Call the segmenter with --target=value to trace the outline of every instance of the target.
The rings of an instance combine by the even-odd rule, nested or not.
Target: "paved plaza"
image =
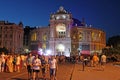
[[[120,66],[115,66],[111,63],[106,64],[105,70],[104,71],[100,68],[102,67],[85,67],[84,72],[81,64],[80,64],[64,63],[60,64],[59,63],[59,68],[57,74],[57,80],[120,80]],[[25,68],[23,69],[22,70],[22,71],[18,73],[19,72],[8,73],[6,72],[0,73],[0,80],[27,80],[27,72]],[[47,80],[49,80],[49,71],[47,74]],[[40,72],[40,80],[42,80],[42,76]]]
[[[115,66],[111,63],[107,63],[109,64],[106,64],[104,72],[103,70],[100,66],[96,67],[85,67],[85,69],[83,72],[82,66],[78,64],[75,64],[75,66],[74,71],[72,75],[72,79],[70,80],[120,80],[120,66]]]

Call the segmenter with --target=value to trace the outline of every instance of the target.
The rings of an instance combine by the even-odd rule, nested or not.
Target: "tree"
[[[3,53],[8,54],[8,49],[4,47],[2,48],[0,48],[0,53],[5,52]]]
[[[108,39],[107,44],[109,46],[113,46],[111,47],[116,48],[120,47],[120,35],[116,35],[118,36],[113,36]]]

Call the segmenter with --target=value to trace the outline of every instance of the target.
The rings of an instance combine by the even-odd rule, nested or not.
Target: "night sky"
[[[21,20],[23,22],[24,26],[33,26],[31,27],[38,26],[48,26],[49,22],[49,20],[50,14],[55,12],[60,8],[58,7],[62,6],[64,7],[66,11],[71,12],[74,18],[76,18],[80,20],[84,17],[87,25],[91,25],[95,28],[98,28],[104,30],[106,33],[107,38],[116,35],[120,35],[120,0],[0,0],[0,20],[3,20],[11,22],[18,24]]]

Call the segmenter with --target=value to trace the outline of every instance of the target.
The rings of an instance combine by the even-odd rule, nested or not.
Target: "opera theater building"
[[[106,45],[106,35],[104,31],[100,29],[93,28],[90,24],[90,26],[87,26],[83,18],[81,21],[80,21],[72,17],[72,14],[68,12],[62,7],[60,7],[56,13],[50,14],[49,26],[44,27],[38,27],[30,32],[30,39],[29,46],[30,50],[37,50],[41,53],[39,54],[50,55],[63,55],[67,56],[74,55],[88,54],[89,55],[95,52],[101,53],[103,47],[104,48]]]

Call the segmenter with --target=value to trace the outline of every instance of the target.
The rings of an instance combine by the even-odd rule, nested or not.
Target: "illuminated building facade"
[[[72,43],[72,48],[73,54],[74,54],[78,53],[79,55],[82,54],[91,54],[95,52],[101,53],[102,51],[102,47],[103,49],[106,45],[106,39],[105,32],[99,29],[94,28],[90,27],[82,26],[74,26],[71,30],[71,38],[72,42],[71,45]]]
[[[8,49],[10,53],[11,52],[14,52],[19,53],[17,52],[22,52],[23,46],[23,32],[24,34],[23,25],[21,22],[17,25],[17,24],[4,21],[0,21],[0,48],[3,48],[4,47]]]
[[[36,29],[36,27],[25,26],[24,31],[23,44],[24,53],[29,53],[29,49],[30,39],[30,32],[34,29]]]
[[[49,42],[49,33],[50,35],[49,31],[49,27],[44,27],[40,28],[37,28],[31,31],[30,34],[31,36],[29,46],[31,51],[32,50],[38,50],[40,48],[45,51],[47,48],[48,50]]]
[[[32,31],[30,33],[31,36],[30,47],[31,50],[38,50],[40,47],[44,52],[48,49],[52,51],[51,55],[63,55],[67,56],[81,54],[89,54],[96,51],[97,52],[101,52],[102,48],[104,48],[106,45],[106,39],[105,32],[99,29],[93,28],[90,25],[89,27],[85,25],[84,18],[81,23],[80,21],[78,26],[78,23],[76,23],[74,18],[72,18],[72,14],[68,12],[62,7],[60,7],[58,11],[55,13],[50,15],[50,25],[45,27],[39,27]]]

